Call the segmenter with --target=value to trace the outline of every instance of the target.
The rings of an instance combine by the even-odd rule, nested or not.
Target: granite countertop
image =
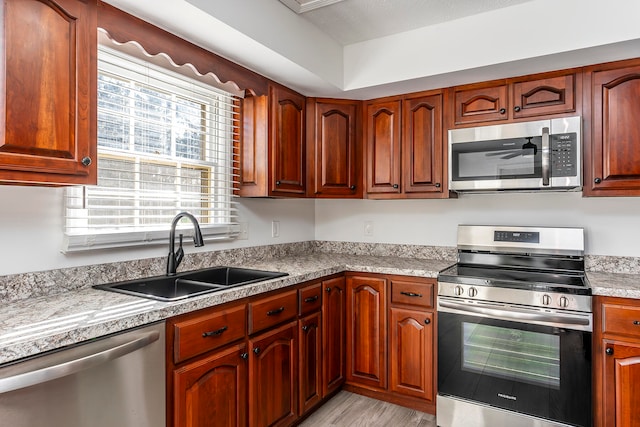
[[[627,298],[640,299],[640,274],[631,274],[600,272],[587,272],[587,278],[592,289],[592,295],[619,297]]]
[[[290,276],[244,286],[175,302],[164,302],[87,288],[51,296],[31,298],[11,303],[0,309],[0,364],[9,362],[91,339],[169,318],[173,316],[282,288],[344,271],[353,271],[437,278],[438,272],[451,265],[451,261],[375,256],[357,256],[341,254],[314,253],[310,255],[293,256],[241,263],[227,264],[233,266],[285,272]]]

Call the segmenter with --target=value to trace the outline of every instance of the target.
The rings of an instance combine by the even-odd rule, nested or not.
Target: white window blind
[[[140,245],[167,240],[169,227],[174,216],[181,211],[189,211],[199,220],[205,240],[236,237],[238,231],[237,211],[234,200],[234,189],[237,185],[237,146],[233,143],[238,133],[238,105],[234,96],[214,87],[104,46],[99,47],[98,58],[98,185],[68,188],[66,192],[65,251]]]

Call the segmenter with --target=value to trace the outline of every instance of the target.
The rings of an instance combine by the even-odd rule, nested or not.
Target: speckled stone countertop
[[[607,296],[640,299],[640,274],[615,273],[603,272],[587,272],[587,277],[592,290],[593,295]],[[640,306],[640,301],[637,302]]]
[[[304,282],[344,271],[352,271],[427,277],[437,277],[438,272],[451,265],[452,261],[393,257],[319,253],[226,264],[235,266],[286,272],[289,276],[175,302],[163,302],[89,288],[83,288],[53,295],[35,297],[14,302],[0,307],[0,364],[9,362],[37,354],[168,318],[177,315]]]

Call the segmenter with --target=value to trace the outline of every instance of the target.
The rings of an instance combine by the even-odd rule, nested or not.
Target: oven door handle
[[[533,321],[548,324],[552,326],[561,327],[565,325],[570,328],[572,326],[589,326],[591,322],[590,316],[585,314],[584,316],[573,314],[569,314],[565,315],[556,313],[555,314],[547,313],[536,313],[507,306],[502,306],[499,308],[484,307],[462,303],[447,301],[441,299],[438,303],[439,307],[447,308],[465,312],[473,313],[505,320],[518,321]]]
[[[541,158],[542,166],[542,186],[549,186],[550,182],[550,131],[548,127],[543,127],[542,130],[542,142],[541,140],[542,150]]]

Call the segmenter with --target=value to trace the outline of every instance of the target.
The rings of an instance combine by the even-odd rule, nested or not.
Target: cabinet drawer
[[[174,325],[174,362],[178,363],[195,356],[245,337],[246,322],[245,305],[241,305],[192,319],[179,322]]]
[[[321,310],[322,300],[322,291],[321,282],[298,290],[299,304],[299,315],[305,315],[317,311]]]
[[[429,308],[433,307],[433,283],[424,283],[412,281],[392,280],[391,285],[391,304],[403,304]]]
[[[293,318],[297,316],[297,290],[290,291],[257,301],[249,304],[249,334],[252,334]]]
[[[625,306],[610,304],[603,304],[603,320],[602,325],[604,333],[608,333],[632,336],[640,338],[640,307]]]

